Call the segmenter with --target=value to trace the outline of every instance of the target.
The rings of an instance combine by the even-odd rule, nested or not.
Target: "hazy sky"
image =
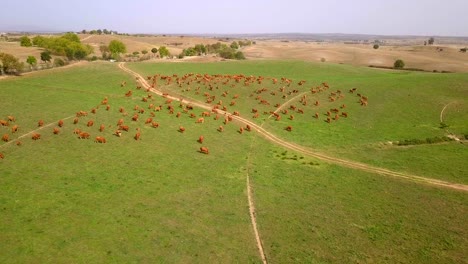
[[[426,35],[468,36],[468,0],[321,0],[233,0],[229,1],[211,0],[194,0],[190,1],[180,0],[124,0],[80,0],[76,1],[58,0],[0,0],[0,31],[19,30],[79,31],[83,29],[106,29],[129,33],[203,33],[207,34],[218,33],[337,33],[399,35]]]

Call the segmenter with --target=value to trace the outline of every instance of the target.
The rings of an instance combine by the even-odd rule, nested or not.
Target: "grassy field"
[[[260,231],[262,235],[267,256],[275,263],[463,263],[468,247],[468,234],[466,228],[468,211],[466,194],[416,184],[327,164],[271,145],[263,140],[259,140],[252,146],[251,167]]]
[[[455,103],[445,111],[444,122],[449,126],[448,130],[461,138],[468,133],[468,101],[467,96],[468,74],[439,74],[373,70],[342,65],[320,64],[297,62],[250,62],[234,63],[222,62],[204,64],[187,63],[183,64],[129,64],[130,67],[146,75],[159,74],[171,75],[175,73],[239,74],[279,78],[285,77],[293,80],[292,85],[286,88],[283,99],[278,89],[286,85],[279,82],[275,85],[271,80],[266,80],[261,84],[253,84],[247,87],[239,83],[234,87],[227,85],[210,91],[203,85],[192,85],[191,91],[187,91],[187,85],[180,88],[174,84],[160,87],[172,94],[195,98],[205,102],[204,91],[216,96],[215,103],[220,99],[230,112],[239,111],[242,116],[250,118],[282,138],[307,146],[319,151],[400,171],[467,184],[468,167],[463,165],[468,155],[468,150],[464,145],[454,142],[432,145],[425,145],[406,147],[388,146],[389,142],[447,136],[446,130],[440,128],[440,113],[444,106],[450,103]],[[269,115],[260,114],[259,118],[253,119],[251,109],[256,108],[262,113],[276,110],[275,104],[284,104],[291,99],[295,100],[286,104],[287,114],[282,114],[281,121],[275,121],[272,117],[265,122]],[[340,117],[339,121],[325,122],[326,114],[332,107],[348,113],[348,118]],[[347,91],[352,88],[357,88],[357,92],[369,98],[368,106],[362,107],[357,96]],[[267,92],[259,94],[262,98],[270,102],[269,106],[261,105],[255,98],[258,94],[251,95],[255,90],[267,88]],[[311,94],[310,89],[319,86],[323,82],[328,82],[330,89],[321,93]],[[341,90],[345,97],[332,102],[327,97],[335,90]],[[307,97],[308,104],[304,106],[299,103],[300,97],[293,98],[304,93]],[[303,115],[289,109],[290,104],[303,109]],[[283,128],[290,125],[295,129],[290,133]],[[300,87],[296,84],[301,80],[307,80],[306,84]],[[297,94],[288,95],[288,91],[299,90]],[[224,91],[229,91],[229,97],[221,97]],[[194,90],[198,86],[202,89],[198,95]],[[239,94],[239,100],[232,99],[233,94]],[[316,113],[320,113],[318,120],[312,116]],[[232,100],[236,102],[235,106],[228,105]],[[269,95],[273,91],[277,91],[276,96]],[[289,119],[290,114],[294,114],[294,120]],[[315,100],[320,102],[319,106],[314,105]],[[345,109],[340,108],[343,104],[347,105]],[[439,149],[443,151],[430,151]]]
[[[205,118],[205,123],[198,125],[189,113],[199,116],[203,110],[197,109],[185,113],[179,103],[173,102],[174,114],[169,113],[164,99],[156,98],[143,102],[146,92],[136,89],[135,80],[112,63],[92,63],[82,66],[1,80],[0,120],[14,114],[21,129],[13,135],[8,127],[0,127],[1,134],[9,133],[12,144],[0,144],[0,151],[6,155],[0,162],[0,262],[45,263],[100,262],[261,263],[248,214],[245,180],[248,173],[252,179],[260,232],[269,263],[413,262],[418,263],[462,263],[468,248],[467,222],[468,202],[465,193],[410,182],[338,167],[281,148],[252,133],[238,133],[239,124],[229,123],[221,134],[217,129],[224,119]],[[205,101],[204,91],[216,96],[216,102],[221,99],[230,111],[237,111],[285,139],[334,155],[411,173],[467,184],[466,149],[461,143],[399,147],[380,144],[387,141],[445,135],[438,122],[441,107],[455,100],[459,102],[447,110],[448,129],[455,134],[466,133],[466,74],[446,75],[391,72],[345,66],[296,62],[223,62],[204,64],[183,63],[131,64],[127,66],[146,75],[195,73],[260,75],[295,80],[285,91],[299,90],[285,97],[268,93],[283,87],[266,78],[263,84],[220,86],[210,91],[200,84],[178,87],[173,83],[162,89],[170,93]],[[306,91],[308,103],[305,107],[297,101],[289,103],[304,109],[304,114],[294,113],[294,121],[282,114],[282,121],[269,120],[262,112],[274,110],[273,103],[282,104]],[[97,112],[81,118],[76,126],[67,118],[59,136],[51,134],[56,122],[81,110],[88,111],[97,107]],[[326,111],[345,103],[349,116],[329,124],[324,121]],[[39,118],[51,125],[37,131],[43,137],[35,142],[28,136],[21,139],[22,147],[15,146],[15,138],[36,129]],[[369,105],[363,108],[348,91],[353,86],[369,98]],[[120,138],[113,135],[120,117],[131,129]],[[265,87],[269,90],[260,94],[273,105],[260,105],[251,92]],[[328,93],[337,89],[343,90],[345,97],[335,102],[327,102]],[[319,86],[322,81],[330,84],[329,91],[312,95],[309,88]],[[91,133],[91,140],[80,140],[72,132],[76,127]],[[199,154],[199,135],[206,137],[203,145],[210,149],[210,155]],[[154,128],[144,122],[153,112],[160,127]],[[145,111],[136,122],[131,120],[136,105]],[[93,143],[95,136],[106,136],[107,144]],[[261,117],[253,119],[250,112],[253,107],[258,108]],[[110,110],[99,104],[105,96],[109,99]],[[141,129],[141,141],[133,140],[137,127]],[[150,104],[163,106],[161,112],[149,108]],[[85,125],[88,119],[96,122],[92,128]],[[289,133],[283,129],[291,124],[295,129]],[[134,92],[130,99],[123,95],[129,90]],[[106,125],[104,132],[97,131],[100,124]],[[298,86],[298,80],[307,80],[306,85]],[[184,133],[177,132],[180,125],[187,129]],[[320,112],[319,120],[312,117],[314,112]],[[125,107],[126,116],[117,110]],[[229,89],[229,97],[220,96]],[[319,106],[312,105],[315,100],[321,101]]]
[[[0,170],[2,214],[0,221],[0,259],[4,262],[122,262],[200,262],[204,261],[255,262],[259,260],[256,250],[248,216],[245,194],[245,176],[240,168],[245,165],[246,155],[243,148],[249,144],[249,135],[240,136],[235,131],[217,132],[208,119],[205,124],[197,124],[185,115],[178,119],[164,110],[156,113],[155,119],[160,125],[159,129],[143,124],[150,111],[145,107],[151,102],[157,105],[165,103],[160,98],[144,103],[140,98],[147,93],[136,91],[130,77],[117,69],[116,65],[93,64],[50,75],[44,74],[2,81],[2,103],[2,115],[15,115],[21,134],[36,128],[38,119],[44,119],[45,123],[54,123],[81,110],[88,111],[99,104],[106,95],[112,108],[108,113],[101,105],[96,114],[80,118],[78,125],[73,125],[71,119],[66,120],[60,135],[52,135],[52,126],[39,130],[43,137],[35,143],[29,136],[22,139],[21,148],[13,144],[0,148],[6,157],[1,162]],[[118,138],[113,135],[118,118],[124,118],[131,131]],[[136,123],[130,120],[135,104],[147,110]],[[204,145],[210,148],[210,156],[196,152],[200,146],[197,140],[200,134],[205,136]],[[72,132],[75,127],[91,133],[91,140],[79,140]],[[94,143],[94,136],[107,137],[107,144]],[[137,127],[141,128],[141,142],[132,138]],[[134,99],[124,98],[123,94],[129,89],[134,90]],[[121,105],[130,113],[127,117],[117,111]],[[87,120],[94,120],[96,124],[90,128],[86,127]],[[176,132],[181,124],[187,129],[185,133]],[[107,129],[101,133],[98,129],[102,122]],[[125,80],[128,87],[121,88],[120,83]],[[228,142],[225,137],[239,139]],[[7,133],[9,128],[2,128],[2,133]]]

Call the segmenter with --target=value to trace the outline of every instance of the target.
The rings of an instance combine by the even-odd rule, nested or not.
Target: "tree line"
[[[199,56],[207,54],[217,54],[221,57],[227,59],[234,59],[241,60],[245,59],[244,54],[237,49],[247,46],[252,45],[253,41],[248,40],[244,41],[233,41],[229,46],[226,44],[218,42],[214,44],[206,44],[208,45],[198,44],[183,50],[178,57],[183,58],[186,56]]]

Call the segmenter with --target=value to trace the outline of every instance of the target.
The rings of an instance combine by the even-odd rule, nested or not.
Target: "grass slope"
[[[468,151],[465,146],[455,142],[445,143],[443,147],[437,145],[405,147],[388,146],[387,142],[447,136],[446,129],[440,129],[440,113],[445,105],[452,103],[446,110],[444,116],[449,131],[461,137],[468,133],[468,126],[465,121],[468,117],[468,85],[468,74],[443,74],[385,71],[341,65],[306,63],[302,62],[247,62],[225,62],[198,64],[188,63],[129,64],[130,67],[146,75],[160,74],[165,75],[192,73],[225,74],[239,74],[279,78],[285,77],[293,80],[290,87],[280,83],[274,84],[267,79],[261,84],[256,83],[243,87],[242,82],[234,86],[217,84],[218,88],[211,91],[204,85],[193,83],[180,88],[173,84],[165,86],[160,82],[161,88],[172,94],[195,98],[205,102],[204,91],[216,96],[213,105],[221,99],[229,111],[239,111],[242,116],[252,118],[251,108],[257,108],[262,113],[276,110],[275,104],[283,104],[292,99],[294,100],[284,106],[289,112],[282,115],[281,121],[276,121],[272,118],[265,123],[264,128],[283,138],[325,153],[405,172],[467,184],[468,167],[462,165],[468,156]],[[333,108],[349,113],[347,118],[340,117],[339,121],[326,122],[326,112]],[[327,81],[331,89],[314,94],[309,91],[322,83]],[[360,106],[357,92],[368,97],[369,103],[367,107]],[[331,93],[341,90],[344,97],[332,102],[328,99]],[[299,102],[300,97],[293,98],[305,92],[308,104],[304,106]],[[269,106],[260,105],[258,100],[254,100],[258,95],[270,102]],[[304,114],[300,114],[288,108],[293,105],[304,110]],[[269,115],[262,115],[253,121],[263,123]],[[289,125],[294,127],[292,134],[283,128]],[[300,87],[296,84],[301,80],[307,80],[306,84]],[[260,94],[254,92],[265,87],[268,91]],[[414,162],[407,162],[410,156],[418,158]],[[352,88],[357,88],[356,93],[352,94],[347,91]],[[280,87],[286,87],[285,93],[278,92]],[[240,99],[232,100],[233,94],[238,94]],[[449,172],[446,167],[452,167],[456,173]],[[229,91],[228,97],[223,97],[221,93]],[[320,114],[318,120],[312,116],[316,113]],[[201,87],[199,94],[196,94],[196,87]],[[230,106],[230,101],[235,101],[236,105]],[[294,90],[298,90],[296,94],[288,94]],[[314,105],[315,100],[320,102],[319,106]],[[292,113],[295,120],[288,119]],[[340,108],[344,103],[347,108]],[[446,151],[436,151],[441,148]],[[270,92],[277,92],[274,96]]]
[[[104,96],[108,97],[111,110],[107,112],[102,105],[96,113],[80,118],[78,125],[73,125],[71,119],[67,119],[59,135],[52,135],[52,126],[39,130],[43,137],[37,141],[31,140],[29,136],[20,140],[24,143],[19,147],[13,144],[2,146],[1,150],[6,156],[0,166],[0,200],[2,204],[0,222],[1,262],[52,262],[56,263],[83,262],[200,262],[204,261],[253,262],[259,261],[249,220],[245,192],[245,176],[240,168],[246,163],[243,149],[249,142],[250,135],[239,135],[234,129],[219,133],[210,119],[204,124],[197,124],[185,114],[178,119],[165,109],[160,112],[148,110],[149,103],[164,105],[164,100],[157,98],[146,103],[140,100],[147,93],[136,89],[133,80],[114,65],[98,63],[51,75],[43,74],[2,81],[2,101],[1,116],[14,114],[20,127],[20,134],[11,134],[11,139],[36,128],[38,119],[53,123],[80,110],[88,111],[99,104]],[[113,136],[118,118],[123,118],[130,127],[130,132],[123,132],[122,138]],[[196,152],[200,146],[197,140],[200,134],[205,136],[204,145],[210,148],[210,156]],[[72,132],[75,127],[91,133],[91,140],[80,140]],[[135,104],[146,110],[137,123],[131,120]],[[155,112],[154,120],[160,123],[159,129],[143,124],[150,112]],[[134,141],[135,128],[141,128],[142,141]],[[94,136],[105,136],[107,144],[94,143]],[[134,91],[134,98],[126,98],[122,95],[129,89]],[[176,132],[180,124],[186,127],[186,133]],[[119,114],[118,107],[124,107],[129,115]],[[95,120],[94,127],[86,127],[87,120]],[[98,131],[99,123],[105,125],[104,133]],[[127,81],[127,87],[120,88],[121,81]],[[2,132],[10,131],[5,127]],[[225,138],[237,138],[230,141]]]
[[[164,99],[156,98],[143,102],[146,92],[137,89],[134,79],[110,63],[93,63],[86,66],[2,80],[0,119],[13,114],[21,128],[18,134],[11,134],[10,127],[0,127],[1,134],[8,133],[12,139],[37,128],[38,118],[52,124],[81,110],[87,111],[98,106],[97,113],[82,117],[76,126],[68,118],[59,135],[52,135],[53,125],[40,130],[43,137],[34,143],[29,136],[22,139],[23,146],[1,143],[0,150],[6,157],[0,161],[0,262],[120,262],[260,262],[248,214],[245,181],[248,172],[252,178],[259,229],[268,259],[273,263],[414,262],[461,263],[468,248],[466,228],[468,203],[465,193],[433,187],[334,166],[279,148],[252,133],[238,133],[239,123],[227,124],[222,134],[216,130],[223,121],[207,117],[204,124],[196,124],[190,113],[200,116],[202,110],[196,109],[184,113],[178,103],[172,102],[175,114],[169,114]],[[290,103],[305,109],[304,115],[295,112],[295,120],[288,120],[284,114],[281,121],[267,120],[263,113],[254,121],[284,138],[334,155],[464,183],[467,175],[463,161],[467,155],[464,145],[452,143],[400,148],[379,144],[383,141],[444,135],[438,127],[439,108],[454,100],[461,102],[446,112],[448,129],[458,134],[466,130],[464,116],[467,75],[442,75],[390,72],[336,65],[295,62],[224,62],[207,64],[134,64],[128,65],[146,75],[196,73],[257,75],[292,78],[295,82],[285,90],[307,91],[326,80],[332,88],[324,93],[307,94],[308,106],[302,106],[297,101]],[[226,105],[230,111],[239,110],[241,115],[251,118],[250,108],[256,107],[260,112],[273,110],[273,106],[260,105],[250,94],[256,89],[267,87],[269,92],[281,88],[265,81],[262,85],[220,87],[209,92],[202,84],[198,95],[194,83],[190,92],[173,85],[161,88],[172,93],[204,100],[203,92],[208,92],[220,99],[223,91],[230,90]],[[324,121],[326,110],[344,103],[350,116],[329,124]],[[353,86],[369,98],[369,106],[361,107],[346,91]],[[120,138],[112,135],[120,118],[131,128]],[[296,95],[282,96],[260,93],[272,103],[284,103]],[[335,102],[327,102],[328,92],[337,89],[345,91],[345,97]],[[196,151],[202,145],[195,141],[203,134],[211,155],[202,155]],[[91,140],[79,140],[72,132],[75,127],[91,133]],[[144,123],[152,111],[160,127],[153,128]],[[145,111],[136,122],[131,120],[136,105]],[[105,136],[108,142],[104,144],[93,143],[94,136]],[[109,98],[110,111],[99,105],[104,96]],[[234,94],[240,94],[235,106],[228,106]],[[141,129],[141,141],[132,138],[137,128]],[[162,111],[147,108],[149,104],[162,105]],[[295,127],[291,134],[283,130],[286,124]],[[412,101],[398,89],[410,90]],[[86,127],[87,120],[95,120],[94,127]],[[322,115],[318,120],[310,116],[317,111]],[[129,90],[133,90],[133,98],[123,96]],[[298,80],[306,80],[308,85],[298,86]],[[184,133],[176,132],[180,125],[187,129]],[[104,132],[97,131],[100,124],[106,125]],[[401,117],[401,110],[409,116],[410,120]],[[313,106],[313,100],[320,100],[320,106]],[[126,115],[119,112],[119,107],[125,108]],[[126,87],[119,87],[122,81],[127,81]],[[180,110],[181,118],[174,116]]]

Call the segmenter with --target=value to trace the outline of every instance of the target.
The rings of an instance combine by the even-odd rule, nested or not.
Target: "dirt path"
[[[80,39],[80,41],[84,41],[89,39],[94,36],[92,35],[90,35],[82,39]]]
[[[454,103],[456,103],[456,101],[453,101],[449,103],[444,106],[440,113],[440,122],[443,123],[443,116],[444,112],[448,106]]]
[[[247,191],[247,195],[249,207],[249,212],[254,233],[256,241],[260,256],[261,256],[263,264],[267,264],[267,261],[260,235],[258,230],[256,217],[255,206],[254,207],[253,193],[252,195],[253,190],[252,186],[250,182],[250,170],[248,167],[247,171],[248,169],[246,180]],[[249,154],[248,163],[250,163],[250,152]]]
[[[259,125],[242,117],[233,115],[231,113],[220,110],[217,111],[221,114],[230,115],[234,119],[242,123],[250,125],[252,129],[270,141],[284,147],[315,158],[331,163],[372,173],[404,179],[418,183],[422,183],[464,191],[468,191],[468,185],[452,183],[450,182],[413,175],[397,172],[382,168],[377,167],[370,165],[348,160],[333,157],[314,151],[310,149],[281,139],[266,130]],[[141,75],[125,67],[123,63],[119,63],[118,67],[138,78],[142,85],[151,90],[152,92],[162,96],[162,92],[156,89],[150,87],[150,86]],[[203,103],[193,100],[185,99],[184,102],[189,103],[194,106],[200,107],[200,108],[211,111],[212,107]],[[167,98],[179,101],[182,99],[175,97],[168,95]]]

